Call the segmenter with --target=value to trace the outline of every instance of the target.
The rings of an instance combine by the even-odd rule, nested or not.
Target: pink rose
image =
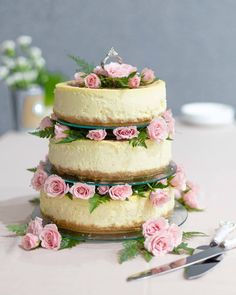
[[[85,86],[88,88],[93,88],[95,89],[100,88],[101,84],[101,82],[99,78],[96,74],[92,73],[88,75],[84,78]]]
[[[132,191],[132,187],[130,185],[126,184],[124,185],[119,185],[113,186],[109,189],[109,193],[110,197],[114,200],[125,200],[125,199],[130,197],[131,196],[133,192]]]
[[[181,231],[180,227],[175,224],[171,224],[168,230],[168,232],[170,236],[174,247],[176,247],[182,242],[183,234],[182,229]]]
[[[150,195],[150,199],[153,205],[153,206],[158,207],[163,205],[170,200],[170,197],[167,192],[166,192],[162,189],[156,189],[156,190],[151,192]]]
[[[116,128],[113,130],[113,134],[115,135],[117,140],[130,139],[131,139],[138,136],[139,132],[140,131],[138,131],[136,126],[131,126],[127,127],[120,127]]]
[[[190,189],[190,190],[183,194],[183,200],[185,204],[191,208],[196,209],[200,208],[199,207],[197,193],[197,191]]]
[[[129,88],[138,88],[140,85],[141,78],[139,76],[135,75],[134,77],[130,78],[129,77],[128,84]]]
[[[73,197],[82,199],[86,200],[92,198],[94,196],[95,192],[95,186],[89,185],[85,183],[75,183],[70,189],[70,191],[73,196]]]
[[[173,138],[175,131],[175,119],[173,117],[171,110],[169,110],[165,111],[162,115],[162,116],[167,124],[169,136],[172,138]]]
[[[40,191],[42,188],[48,176],[46,172],[42,169],[39,167],[34,174],[33,178],[31,180],[31,184],[33,188],[37,191]]]
[[[171,237],[168,232],[169,231],[161,231],[163,232],[158,232],[155,234],[146,238],[144,243],[144,247],[155,256],[161,256],[173,250],[174,246],[172,242]]]
[[[39,128],[40,130],[44,130],[46,128],[52,127],[53,125],[53,124],[49,116],[44,117],[42,120],[41,120]]]
[[[86,137],[92,140],[99,141],[103,140],[106,136],[107,134],[106,130],[102,129],[98,129],[96,130],[90,130],[87,135]]]
[[[22,248],[26,250],[30,250],[35,248],[39,246],[40,242],[39,238],[37,238],[39,237],[30,233],[28,233],[24,236],[23,237],[21,243]]]
[[[84,86],[84,77],[87,75],[83,72],[77,72],[74,74],[74,78],[76,82],[77,85],[78,83],[78,86]]]
[[[50,175],[47,179],[44,184],[44,190],[47,194],[47,196],[52,197],[63,197],[69,191],[69,187],[62,178],[56,175]]]
[[[30,221],[27,228],[27,233],[30,233],[34,235],[39,236],[43,228],[42,220],[43,222],[42,218],[36,217],[35,219]]]
[[[169,225],[168,222],[168,220],[162,217],[161,217],[157,219],[150,219],[145,222],[142,226],[143,230],[143,233],[144,237],[148,237],[151,236],[157,232],[160,232],[167,229]]]
[[[186,188],[186,177],[185,172],[183,166],[178,165],[177,168],[177,170],[175,176],[171,179],[170,184],[173,187],[179,190],[180,190],[184,191]]]
[[[65,133],[65,131],[70,130],[69,127],[59,124],[56,124],[54,128],[55,128],[54,131],[55,135],[55,139],[62,139],[67,137],[69,135]]]
[[[108,76],[112,78],[118,78],[127,77],[132,73],[137,71],[137,68],[127,64],[120,64],[115,62],[111,62],[111,63],[105,65],[104,68]]]
[[[98,189],[98,193],[101,195],[106,195],[109,191],[109,186],[99,186]]]
[[[96,75],[101,76],[99,75],[106,76],[109,74],[105,71],[107,70],[105,70],[100,66],[96,66],[98,67],[95,67],[93,71]]]
[[[61,240],[62,239],[57,227],[55,224],[47,224],[43,229],[40,235],[41,245],[43,248],[50,249],[58,250],[60,248]]]
[[[156,140],[158,143],[163,141],[164,140],[168,137],[168,127],[164,119],[162,118],[156,118],[158,119],[153,119],[150,123],[147,128],[147,132],[150,139]]]
[[[148,68],[144,68],[141,73],[141,78],[142,82],[146,83],[149,84],[147,83],[152,83],[154,81],[155,77],[154,71]]]

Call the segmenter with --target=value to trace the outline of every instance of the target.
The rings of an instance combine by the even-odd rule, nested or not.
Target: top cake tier
[[[57,84],[55,91],[54,113],[58,118],[66,121],[72,123],[84,125],[109,126],[135,125],[148,123],[166,110],[166,94],[165,81],[159,80],[148,85],[133,89],[119,89],[121,88],[112,89],[104,88],[96,89],[81,87],[75,87],[70,85],[70,82],[66,82]]]

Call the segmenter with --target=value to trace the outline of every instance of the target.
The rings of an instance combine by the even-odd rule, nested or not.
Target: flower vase
[[[35,129],[39,124],[44,114],[44,93],[42,88],[36,85],[24,90],[15,90],[11,91],[14,122],[14,129],[18,131],[29,130]]]

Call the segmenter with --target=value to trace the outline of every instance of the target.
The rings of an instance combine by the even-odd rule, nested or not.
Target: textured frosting
[[[159,207],[154,207],[148,198],[144,198],[133,196],[127,201],[116,201],[112,200],[109,202],[102,204],[91,213],[89,213],[89,205],[88,200],[75,199],[71,200],[67,197],[59,198],[50,198],[41,191],[40,207],[43,214],[51,219],[59,225],[60,227],[82,232],[99,233],[110,232],[114,233],[117,232],[139,230],[142,223],[151,218],[156,218],[162,216],[166,216],[174,209],[174,196],[173,189],[169,188],[167,190],[171,200]],[[145,193],[148,196],[149,192]]]
[[[69,174],[95,180],[124,180],[140,176],[153,175],[158,172],[162,168],[168,165],[171,159],[171,141],[166,140],[161,143],[158,143],[152,140],[146,140],[147,148],[141,147],[133,147],[127,141],[107,140],[99,141],[85,140],[81,140],[63,144],[57,144],[55,140],[51,139],[49,146],[49,152],[48,156],[50,161],[56,169],[59,174]]]
[[[148,122],[157,116],[166,109],[166,94],[165,81],[159,80],[149,85],[137,88],[138,89],[95,89],[75,87],[68,85],[68,82],[60,83],[56,85],[55,93],[54,112],[58,118],[73,123],[88,125],[108,125],[131,124]]]

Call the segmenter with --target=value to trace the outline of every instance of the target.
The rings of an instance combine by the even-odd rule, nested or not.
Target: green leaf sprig
[[[50,138],[54,137],[54,127],[48,127],[42,130],[36,130],[32,132],[28,132],[32,135],[33,135],[43,138]]]
[[[86,74],[90,74],[93,70],[95,66],[87,62],[83,59],[77,56],[72,55],[68,55],[69,57],[70,58],[76,63],[78,67],[77,71],[80,72],[84,72]]]
[[[92,213],[98,206],[102,204],[110,201],[112,199],[107,195],[102,196],[98,194],[96,194],[91,198],[89,200],[89,212]]]

